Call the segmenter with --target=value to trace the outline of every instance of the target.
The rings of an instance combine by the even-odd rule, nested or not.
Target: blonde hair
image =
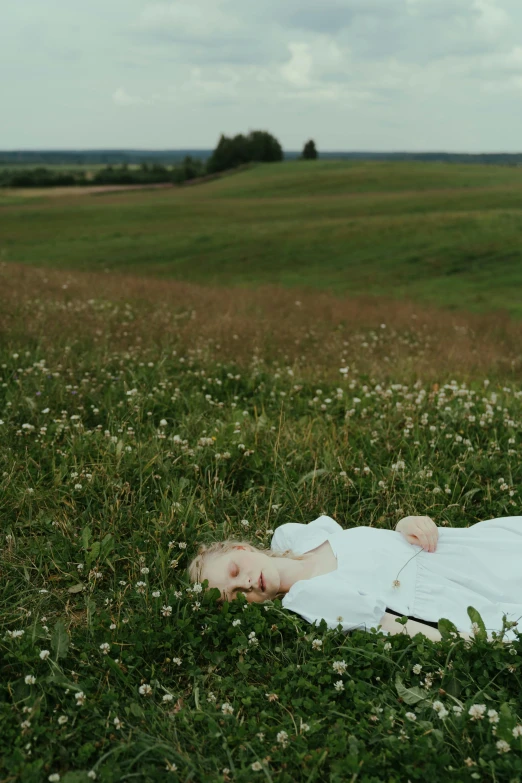
[[[228,539],[224,541],[217,541],[210,544],[201,544],[196,555],[187,568],[189,578],[192,583],[201,581],[201,576],[205,562],[210,558],[228,553],[235,547],[242,546],[269,557],[285,557],[296,560],[303,560],[308,557],[308,553],[302,554],[297,554],[290,549],[283,551],[259,548],[247,541],[241,541],[232,539]]]

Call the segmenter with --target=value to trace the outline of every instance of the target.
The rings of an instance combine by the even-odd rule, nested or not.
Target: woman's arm
[[[389,613],[385,612],[380,622],[381,627],[391,635],[405,633],[412,637],[419,633],[434,641],[440,641],[442,637],[439,631],[433,627],[417,621],[409,620],[403,625],[397,622],[397,616]],[[474,638],[471,634],[464,632],[459,632],[460,637],[469,640]]]

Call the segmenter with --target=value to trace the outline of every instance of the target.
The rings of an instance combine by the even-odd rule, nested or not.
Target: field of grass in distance
[[[522,332],[520,325],[498,315],[453,314],[393,301],[341,300],[325,293],[264,287],[248,292],[168,281],[0,264],[0,513],[2,517],[0,603],[0,752],[3,780],[26,783],[60,779],[60,783],[202,781],[210,783],[380,781],[515,781],[522,772],[522,637],[510,645],[478,635],[470,645],[443,626],[443,641],[315,628],[275,603],[245,606],[242,599],[220,608],[186,581],[185,568],[201,542],[231,536],[267,547],[275,527],[289,521],[306,523],[325,512],[346,528],[362,524],[391,529],[403,515],[430,515],[439,525],[466,526],[484,519],[521,514]]]
[[[87,270],[107,270],[172,278],[204,284],[255,286],[268,282],[288,286],[301,285],[342,294],[384,295],[458,309],[480,312],[504,309],[519,319],[522,315],[522,172],[516,167],[413,163],[318,161],[264,165],[214,182],[164,191],[98,195],[33,202],[0,204],[0,260]]]

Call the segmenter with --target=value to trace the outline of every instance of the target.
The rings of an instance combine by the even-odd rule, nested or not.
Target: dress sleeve
[[[323,531],[330,534],[340,532],[344,529],[330,517],[323,515],[308,524],[297,523],[293,522],[283,524],[276,529],[271,541],[271,550],[284,551],[290,549],[297,551],[299,550],[299,543],[303,541],[304,535],[311,531],[317,534]]]
[[[329,628],[335,629],[341,624],[344,632],[360,629],[368,631],[373,628],[377,628],[386,610],[386,603],[378,594],[364,591],[338,578],[329,578],[320,585],[317,579],[306,580],[296,583],[289,593],[283,597],[282,603],[285,608],[297,613],[310,623],[319,624],[323,618]]]

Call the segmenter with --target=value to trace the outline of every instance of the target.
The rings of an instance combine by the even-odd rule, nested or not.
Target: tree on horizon
[[[318,154],[314,140],[309,140],[304,146],[302,154],[300,159],[307,160],[314,160],[318,158]]]

